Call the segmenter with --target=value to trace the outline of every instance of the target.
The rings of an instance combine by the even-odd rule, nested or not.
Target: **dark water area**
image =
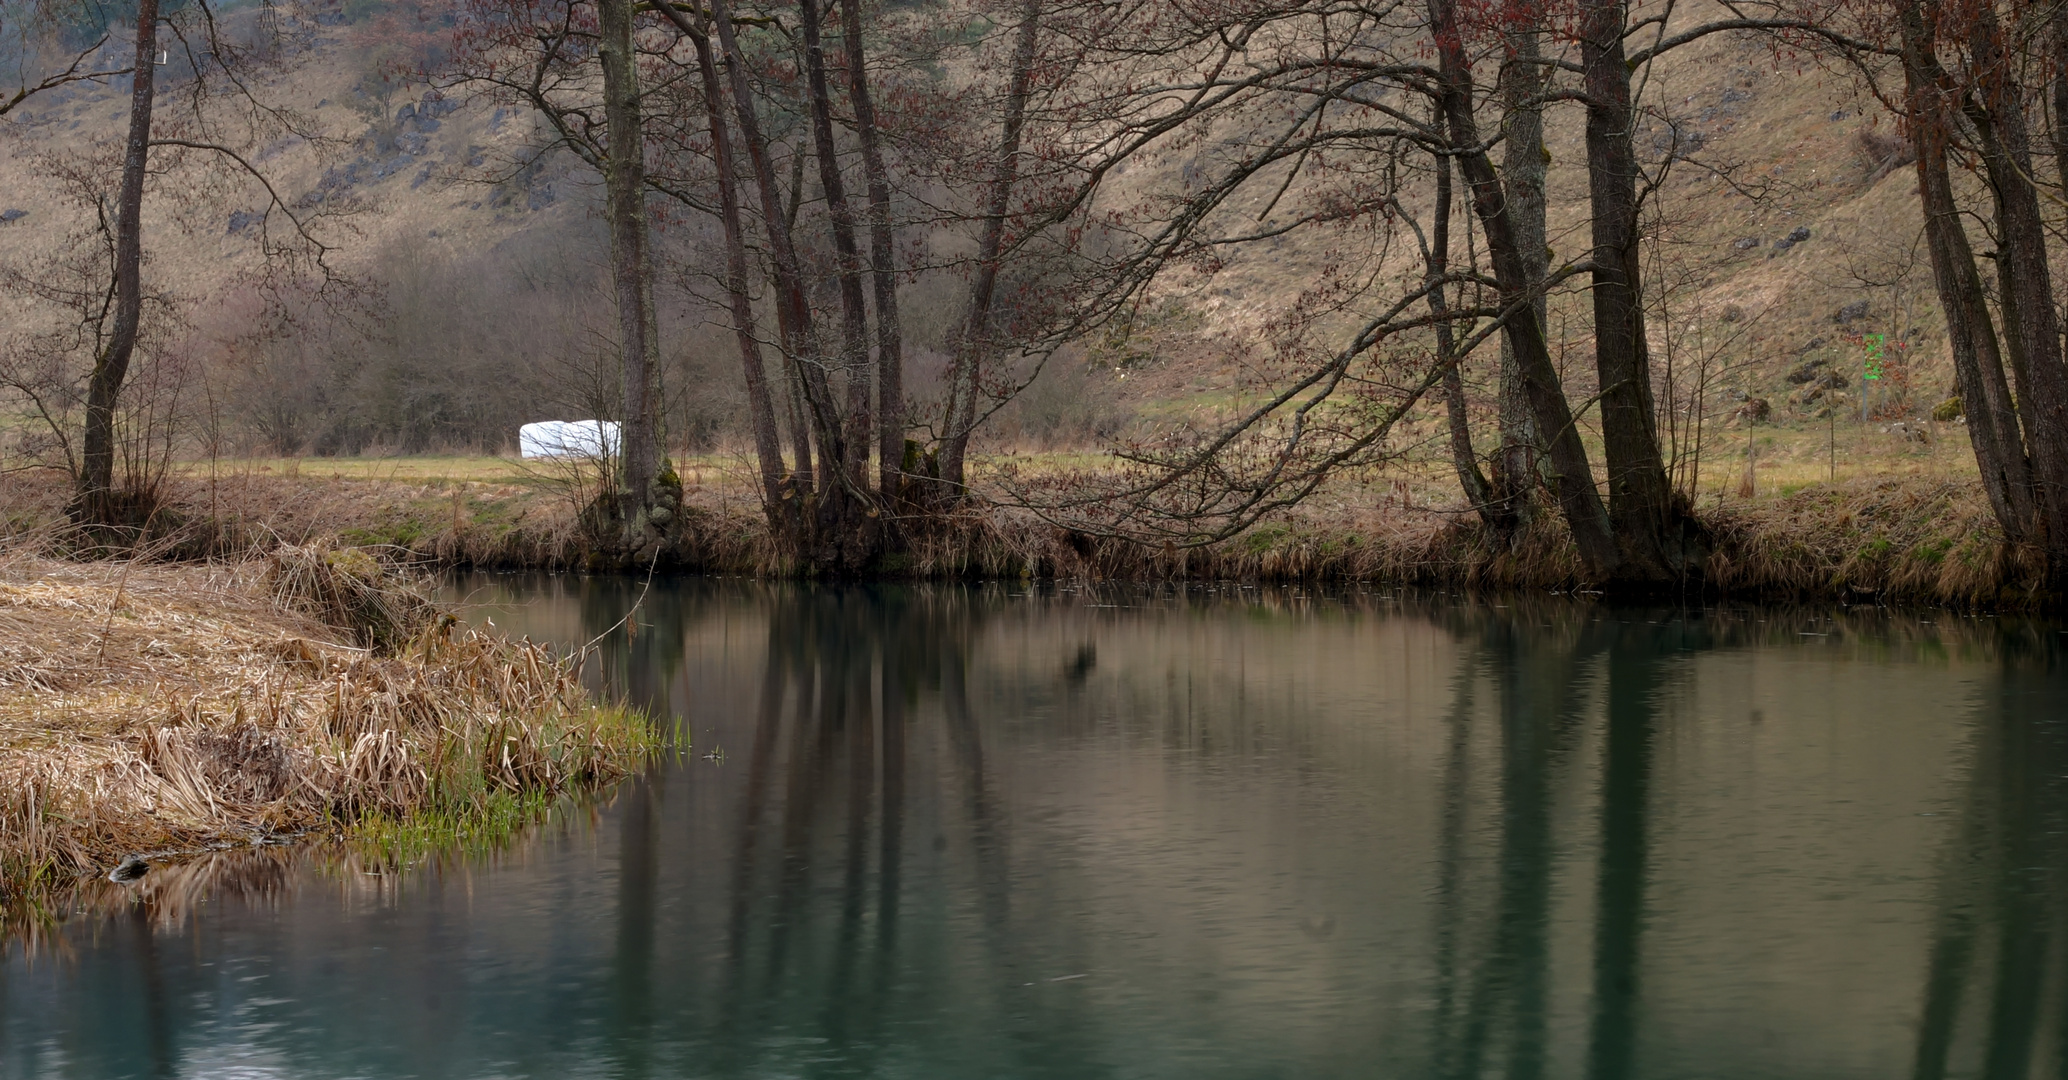
[[[655,582],[626,630],[638,580],[478,576],[454,584],[502,629],[572,644],[603,636],[588,670],[601,686],[641,703],[678,739],[666,762],[493,855],[446,857],[395,875],[315,852],[227,856],[163,872],[150,902],[80,916],[0,959],[0,1077],[734,1077],[2027,1078],[2068,1072],[2068,637],[2052,624],[1867,610],[1637,611],[1546,598],[1495,600],[1243,589],[835,588],[703,579]]]

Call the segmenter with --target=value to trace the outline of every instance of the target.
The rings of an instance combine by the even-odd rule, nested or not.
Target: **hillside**
[[[293,58],[287,71],[258,84],[255,96],[269,107],[298,112],[314,120],[330,145],[288,137],[262,147],[254,159],[293,210],[305,214],[324,209],[342,213],[335,238],[344,269],[365,272],[384,254],[401,251],[446,258],[495,246],[523,233],[570,231],[590,200],[589,183],[562,153],[528,164],[532,124],[525,114],[446,96],[425,86],[369,84],[371,60],[349,41],[350,26],[325,25],[316,30],[311,50]],[[6,226],[5,249],[11,260],[60,244],[78,215],[39,164],[39,154],[86,151],[97,144],[120,141],[126,131],[128,93],[125,79],[102,85],[83,83],[40,95],[9,118],[0,163],[0,189],[8,208],[26,212]],[[177,200],[159,198],[147,203],[146,228],[157,234],[189,232],[180,243],[151,248],[156,273],[197,294],[219,295],[250,258],[267,200],[263,187],[247,182],[233,197],[208,200],[234,207],[197,221],[177,214]],[[110,67],[123,62],[111,46],[102,53]]]
[[[1677,50],[1656,66],[1643,98],[1655,108],[1641,142],[1656,158],[1673,144],[1669,123],[1694,151],[1670,170],[1655,199],[1653,353],[1664,391],[1660,407],[1681,418],[1726,416],[1745,396],[1769,398],[1779,422],[1816,420],[1829,406],[1797,385],[1828,366],[1857,394],[1862,333],[1881,333],[1908,362],[1890,370],[1906,401],[1882,404],[1884,416],[1926,410],[1949,393],[1950,377],[1928,274],[1913,252],[1913,176],[1876,158],[1893,124],[1846,76],[1789,60],[1757,35],[1731,32]],[[261,149],[257,161],[297,213],[314,214],[340,268],[375,283],[381,329],[423,343],[419,352],[333,393],[409,396],[413,367],[469,352],[444,395],[455,399],[512,369],[531,372],[490,417],[422,423],[429,436],[299,434],[288,419],[276,450],[386,450],[439,445],[438,431],[493,430],[579,408],[568,367],[604,330],[594,311],[605,245],[596,220],[597,178],[568,152],[537,153],[533,118],[501,104],[385,81],[351,25],[314,26],[313,47],[258,92],[266,102],[313,116],[333,142],[282,139]],[[1204,415],[1228,400],[1262,331],[1326,268],[1335,239],[1313,230],[1234,251],[1216,275],[1170,274],[1130,340],[1064,355],[1022,403],[1002,416],[993,442],[1001,448],[1093,444],[1144,416]],[[206,199],[153,198],[147,211],[152,279],[192,296],[201,352],[229,352],[251,309],[247,291],[261,237],[265,190],[245,178]],[[0,185],[11,221],[0,227],[0,258],[15,264],[61,248],[82,218],[45,170],[43,154],[76,152],[121,137],[124,87],[81,85],[36,99],[5,126]],[[676,428],[691,440],[735,442],[740,374],[691,279],[711,262],[702,222],[663,235],[687,270],[662,303],[677,393],[689,418]],[[1551,110],[1551,242],[1561,259],[1586,245],[1586,192],[1578,109]],[[937,342],[954,322],[952,294],[926,283],[907,286],[917,340],[910,383],[925,401],[941,362]],[[1575,394],[1591,392],[1584,290],[1555,297],[1551,322]],[[232,394],[293,396],[296,385],[334,376],[340,361],[282,363],[273,346],[268,368],[235,384]],[[1129,183],[1139,191],[1169,180],[1188,163],[1169,157],[1137,166]],[[530,287],[543,271],[556,276],[549,295],[507,298],[480,283],[499,274],[500,288]],[[1475,385],[1491,379],[1490,349],[1467,370]],[[1263,188],[1228,208],[1234,214],[1262,211]],[[1710,13],[1693,6],[1675,16],[1676,30]],[[17,297],[6,317],[18,327],[28,319]],[[1857,397],[1845,395],[1840,411],[1857,416]]]

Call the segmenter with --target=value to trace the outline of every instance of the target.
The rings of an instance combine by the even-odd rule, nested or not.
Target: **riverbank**
[[[0,558],[0,894],[13,901],[80,876],[105,873],[129,855],[256,845],[320,830],[363,834],[377,846],[511,819],[557,793],[607,782],[635,768],[652,748],[653,736],[641,716],[590,700],[571,662],[544,647],[471,630],[396,584],[364,550],[279,546],[268,557],[227,564],[62,561],[18,552]]]
[[[876,574],[887,579],[1057,578],[1384,582],[1430,587],[1570,591],[1589,587],[1561,524],[1550,513],[1510,544],[1494,544],[1454,500],[1455,481],[1435,469],[1403,480],[1352,482],[1227,542],[1200,549],[1162,549],[1070,533],[1011,508],[991,507],[908,527],[905,546],[884,559]],[[1906,453],[1887,470],[1811,479],[1822,463],[1772,454],[1754,498],[1711,490],[1695,511],[1716,542],[1703,595],[1816,602],[1883,602],[2026,611],[2040,604],[2038,564],[2031,554],[2005,545],[1975,477],[1948,464],[1959,460],[1948,448]],[[428,565],[493,569],[640,570],[586,542],[564,488],[518,463],[489,458],[317,459],[245,464],[210,475],[189,472],[174,486],[172,507],[154,527],[153,549],[171,558],[240,557],[284,544],[331,542],[376,546]],[[779,577],[799,574],[772,542],[752,492],[722,459],[685,467],[687,514],[654,566],[661,570]],[[52,477],[10,479],[11,531],[52,538],[66,492]]]

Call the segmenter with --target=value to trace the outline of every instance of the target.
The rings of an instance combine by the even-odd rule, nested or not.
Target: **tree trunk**
[[[1985,290],[1955,199],[1946,155],[1953,116],[1940,87],[1948,80],[1935,55],[1935,13],[1929,17],[1921,5],[1909,4],[1899,10],[1907,98],[1928,253],[1940,302],[1947,321],[1949,342],[1971,443],[1992,509],[2008,539],[2018,543],[2033,538],[2038,527],[2036,497],[1996,333],[1988,310]]]
[[[726,289],[747,388],[750,425],[754,439],[766,513],[778,536],[785,535],[786,512],[781,487],[783,465],[773,406],[748,289],[748,261],[730,135],[724,114],[724,93],[708,35],[673,4],[658,7],[692,43],[696,51],[708,119],[727,252]]]
[[[1020,143],[1031,85],[1041,11],[1041,0],[1023,0],[1004,105],[999,146],[988,185],[984,225],[962,338],[949,372],[949,399],[945,439],[940,458],[940,481],[947,498],[959,498],[965,489],[965,460],[968,440],[975,423],[983,361],[991,349],[993,310],[1005,228],[1018,173]]]
[[[1549,160],[1543,137],[1543,103],[1539,100],[1547,81],[1541,61],[1541,14],[1523,0],[1507,0],[1509,29],[1505,34],[1509,51],[1498,78],[1505,111],[1504,157],[1501,177],[1525,275],[1533,289],[1540,289],[1548,270],[1549,253],[1546,220],[1545,182]],[[1539,434],[1533,419],[1515,351],[1504,335],[1501,344],[1498,396],[1500,443],[1492,479],[1495,499],[1503,506],[1510,529],[1518,529],[1535,515]],[[1547,326],[1547,298],[1539,291],[1530,307],[1540,329]]]
[[[896,500],[901,494],[903,445],[905,434],[902,370],[902,334],[898,300],[889,182],[883,159],[873,101],[868,85],[859,0],[841,0],[845,50],[855,124],[862,151],[870,210],[870,256],[877,334],[879,491],[886,500]]]
[[[141,321],[141,204],[148,163],[153,113],[158,0],[141,0],[137,19],[136,50],[129,129],[116,208],[113,325],[90,376],[84,421],[83,448],[74,514],[82,523],[115,524],[120,515],[114,491],[114,410],[135,349]]]
[[[655,395],[656,344],[652,339],[651,298],[644,197],[644,143],[633,40],[633,0],[598,0],[599,54],[603,68],[608,150],[605,166],[606,210],[611,240],[612,277],[617,305],[623,372],[620,503],[623,516],[623,539],[629,549],[645,544],[660,471]]]
[[[1991,8],[1978,7],[1971,38],[1981,79],[1982,101],[1970,100],[1969,116],[1974,121],[1998,218],[2000,296],[2012,369],[2017,379],[2017,402],[2036,491],[2039,516],[2045,528],[2049,587],[2057,593],[2068,592],[2068,359],[2064,359],[2059,319],[2054,304],[2044,222],[2040,209],[2021,90],[2009,77],[2010,56]]]
[[[822,40],[819,4],[803,3],[799,7],[810,100],[810,113],[821,185],[830,218],[843,313],[841,367],[846,380],[846,421],[843,429],[842,460],[826,462],[829,473],[838,468],[844,478],[842,486],[853,498],[838,502],[858,501],[863,488],[870,445],[872,382],[868,361],[867,314],[853,210],[846,193],[832,121],[832,110]]]
[[[776,183],[766,141],[753,106],[752,88],[733,26],[728,0],[712,0],[711,11],[741,133],[755,180],[775,272],[779,323],[792,375],[803,398],[810,425],[829,472],[845,457],[837,416],[831,406],[831,396],[799,260],[786,223],[785,208]],[[803,431],[798,431],[800,490],[809,490],[817,479],[810,474],[809,444]]]
[[[1515,352],[1526,395],[1539,431],[1545,433],[1554,491],[1589,575],[1604,581],[1617,573],[1622,561],[1582,443],[1545,342],[1543,327],[1533,319],[1511,317],[1503,328]],[[1516,316],[1531,303],[1533,290],[1508,212],[1507,199],[1478,133],[1472,107],[1471,71],[1459,29],[1454,0],[1428,0],[1429,21],[1440,65],[1439,93],[1451,140],[1488,242],[1488,249],[1503,306]]]
[[[1496,505],[1493,490],[1479,467],[1472,443],[1467,409],[1452,325],[1447,318],[1447,305],[1442,280],[1448,269],[1449,233],[1453,204],[1451,167],[1448,156],[1436,155],[1436,195],[1425,283],[1429,289],[1427,302],[1436,321],[1437,361],[1443,370],[1442,391],[1447,413],[1451,454],[1463,493],[1490,530],[1503,531],[1507,521],[1506,508]]]
[[[1583,0],[1581,46],[1586,92],[1585,138],[1588,156],[1594,270],[1592,288],[1601,425],[1609,486],[1609,514],[1624,561],[1619,577],[1627,583],[1657,585],[1699,573],[1707,548],[1676,496],[1665,468],[1657,433],[1642,299],[1636,162],[1632,140],[1631,72],[1622,43],[1628,20],[1623,0]]]
[[[2068,9],[2057,6],[2052,9],[2049,31],[2053,62],[2053,77],[2050,89],[2053,109],[2052,124],[2049,133],[2055,155],[2056,165],[2063,182],[2064,190],[2068,190]]]

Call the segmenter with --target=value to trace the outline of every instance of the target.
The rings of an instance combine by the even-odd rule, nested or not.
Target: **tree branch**
[[[4,117],[34,95],[73,82],[94,80],[133,72],[133,67],[86,72],[79,71],[80,66],[107,42],[108,36],[104,35],[99,40],[79,53],[65,71],[48,77],[33,87],[24,85],[10,98],[0,102],[0,117]]]

